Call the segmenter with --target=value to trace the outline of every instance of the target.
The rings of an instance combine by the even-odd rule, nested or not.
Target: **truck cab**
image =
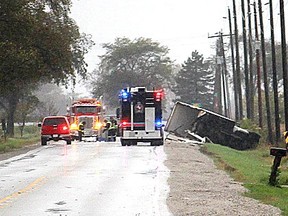
[[[120,118],[120,126],[121,134],[120,138],[122,146],[131,145],[137,145],[137,142],[150,142],[151,146],[156,146],[163,145],[164,141],[163,129],[162,120],[162,108],[163,90],[155,90],[149,91],[144,87],[133,87],[131,88],[126,88],[121,90],[119,98],[121,107],[119,112]]]

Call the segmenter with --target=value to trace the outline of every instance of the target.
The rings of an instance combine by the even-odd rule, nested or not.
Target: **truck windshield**
[[[75,113],[80,113],[84,114],[93,113],[97,113],[101,111],[101,108],[100,107],[92,106],[77,106],[75,110]]]

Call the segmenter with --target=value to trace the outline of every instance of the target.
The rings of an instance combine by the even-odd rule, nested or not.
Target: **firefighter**
[[[84,130],[86,123],[84,120],[83,122],[81,122],[78,126],[78,132],[79,140],[81,143],[82,139],[82,138],[84,134]]]
[[[110,118],[110,120],[111,124],[108,130],[108,137],[112,139],[114,141],[116,141],[116,137],[118,125],[117,124],[117,119],[116,121],[112,115]]]
[[[106,119],[104,121],[104,127],[103,132],[105,141],[109,141],[108,138],[108,136],[109,130],[112,124],[111,123],[111,122]]]

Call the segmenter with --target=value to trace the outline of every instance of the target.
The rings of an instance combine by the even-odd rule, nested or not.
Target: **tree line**
[[[24,101],[31,105],[37,101],[33,96],[32,92],[43,83],[53,83],[66,85],[71,81],[75,80],[76,73],[85,79],[86,73],[86,63],[83,57],[94,43],[91,39],[89,35],[81,34],[78,27],[73,19],[69,17],[71,2],[70,0],[41,0],[37,1],[29,0],[0,0],[0,7],[0,89],[0,106],[4,112],[3,118],[7,119],[7,132],[9,136],[14,136],[14,121],[16,109],[24,106]]]
[[[213,109],[213,96],[214,74],[213,67],[214,63],[210,60],[205,60],[203,56],[196,50],[191,52],[191,57],[188,57],[180,67],[176,67],[168,55],[169,51],[168,47],[162,45],[148,38],[137,38],[132,40],[124,37],[125,38],[116,38],[114,42],[103,44],[103,48],[107,51],[100,58],[100,64],[92,73],[91,85],[93,89],[92,93],[96,97],[103,97],[110,106],[115,107],[118,105],[118,95],[121,89],[130,86],[142,86],[151,89],[169,89],[176,95],[175,99],[192,104],[201,105],[208,109]]]

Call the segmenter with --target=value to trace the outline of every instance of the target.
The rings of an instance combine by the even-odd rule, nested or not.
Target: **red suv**
[[[64,116],[49,116],[44,118],[42,124],[41,123],[37,126],[41,127],[41,145],[47,145],[47,141],[53,140],[54,141],[65,140],[67,144],[71,144],[72,138],[70,131],[70,125],[67,118]]]

